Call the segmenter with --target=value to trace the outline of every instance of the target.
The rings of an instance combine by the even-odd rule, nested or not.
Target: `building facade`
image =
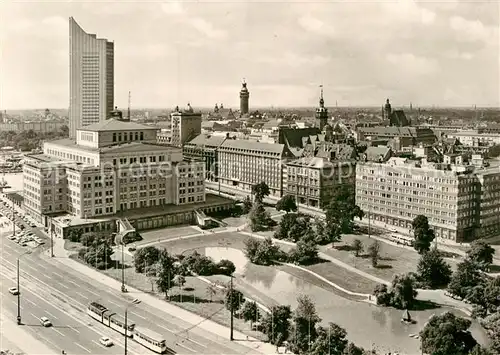
[[[114,93],[114,43],[104,39],[97,38],[95,34],[87,34],[71,16],[69,22],[70,52],[70,89],[69,122],[70,136],[75,137],[77,130],[82,127],[106,120],[113,109]]]
[[[0,131],[4,132],[11,131],[18,133],[19,132],[32,130],[36,133],[44,133],[61,131],[67,124],[66,122],[56,121],[32,121],[30,122],[6,123],[0,123]]]
[[[271,196],[280,197],[283,195],[286,184],[286,163],[289,159],[293,159],[292,153],[282,144],[272,144],[241,140],[226,139],[220,146],[218,156],[219,182],[234,189],[251,192],[252,186],[263,181],[269,186]]]
[[[459,242],[472,240],[479,237],[490,235],[500,232],[500,219],[498,215],[500,208],[500,172],[496,169],[484,169],[471,166],[447,164],[436,164],[410,161],[402,158],[392,158],[386,163],[358,163],[356,171],[356,203],[366,214],[366,218],[370,218],[375,222],[404,228],[411,232],[411,224],[416,215],[426,215],[437,237]]]
[[[199,112],[194,112],[189,103],[187,110],[180,110],[179,107],[176,107],[175,111],[171,113],[171,139],[170,144],[176,147],[181,147],[188,141],[192,139],[201,134],[201,128],[202,114]]]
[[[25,203],[28,213],[42,223],[46,215],[65,212],[73,216],[84,219],[110,217],[130,211],[136,211],[164,206],[199,204],[205,202],[204,179],[205,175],[203,162],[184,159],[180,149],[156,144],[156,128],[129,122],[108,120],[77,130],[77,140],[65,139],[45,143],[43,154],[27,155],[23,170]]]
[[[322,208],[330,202],[336,186],[347,184],[354,188],[355,180],[355,163],[338,161],[330,162],[328,159],[315,157],[305,157],[300,159],[287,163],[287,180],[286,193],[295,197],[298,204],[304,206],[315,208]]]
[[[184,157],[205,161],[205,166],[206,180],[211,181],[218,181],[219,171],[219,149],[222,144],[227,138],[223,136],[209,136],[201,134],[192,140],[183,145],[183,153]]]

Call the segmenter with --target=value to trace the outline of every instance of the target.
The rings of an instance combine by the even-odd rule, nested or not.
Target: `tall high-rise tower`
[[[328,122],[328,109],[324,106],[323,91],[323,87],[321,84],[320,89],[321,87],[320,95],[319,106],[316,110],[316,116],[315,114],[316,121],[316,125],[320,128],[321,132]]]
[[[106,120],[113,109],[114,97],[114,43],[107,40],[97,38],[95,34],[87,34],[72,17],[69,17],[70,57],[70,93],[69,116],[69,129],[70,137],[75,137],[76,130],[84,126]]]
[[[240,115],[243,115],[248,114],[249,110],[249,98],[250,94],[247,88],[247,83],[243,79],[242,87],[240,91]]]
[[[387,99],[384,108],[384,114],[385,112],[384,118],[386,119],[390,119],[392,111],[392,108],[389,99]]]

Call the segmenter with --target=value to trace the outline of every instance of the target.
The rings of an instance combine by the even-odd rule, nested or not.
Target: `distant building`
[[[318,130],[323,131],[324,128],[328,122],[329,116],[328,110],[324,105],[323,92],[323,88],[321,87],[319,106],[316,110],[315,119],[316,117],[316,126],[320,129]]]
[[[180,110],[179,107],[176,107],[175,111],[171,113],[171,135],[172,137],[170,142],[173,146],[180,147],[190,140],[201,134],[201,126],[202,118],[200,112],[195,112],[188,102],[188,108],[185,110]]]
[[[186,158],[201,160],[205,162],[205,166],[206,180],[213,181],[218,181],[219,171],[219,149],[222,144],[228,138],[224,136],[213,136],[201,134],[183,145],[183,153]]]
[[[246,115],[249,113],[249,98],[250,94],[247,87],[247,82],[243,81],[241,90],[240,91],[240,114],[241,116]]]
[[[389,126],[401,127],[405,127],[410,125],[410,123],[407,118],[403,110],[393,110],[391,105],[389,101],[389,99],[388,98],[382,112],[383,114],[383,119],[389,121]]]
[[[110,113],[113,109],[114,91],[114,43],[107,40],[97,38],[95,34],[89,34],[84,31],[71,16],[69,22],[70,52],[70,89],[69,122],[70,137],[75,137],[78,128],[104,121],[110,117]]]
[[[428,128],[406,127],[362,127],[357,129],[358,137],[358,141],[369,140],[367,141],[380,140],[384,140],[388,141],[392,139],[397,139],[397,144],[400,149],[404,147],[409,147],[418,145],[420,143],[427,144],[431,144],[435,143],[437,139],[433,131]]]
[[[0,131],[4,132],[11,131],[18,133],[23,131],[27,131],[31,130],[37,133],[41,133],[56,132],[61,131],[64,126],[68,127],[66,122],[56,121],[33,121],[29,122],[7,123],[0,123]]]

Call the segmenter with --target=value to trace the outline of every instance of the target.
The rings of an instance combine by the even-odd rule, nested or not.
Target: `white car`
[[[13,295],[18,295],[19,293],[19,289],[18,291],[17,287],[10,287],[9,289],[9,293],[11,293]]]
[[[104,336],[99,339],[99,342],[106,347],[109,347],[113,345],[113,341],[109,338],[105,336]]]
[[[46,317],[41,317],[40,319],[40,323],[43,325],[41,326],[48,327],[52,326],[52,324],[48,318]]]

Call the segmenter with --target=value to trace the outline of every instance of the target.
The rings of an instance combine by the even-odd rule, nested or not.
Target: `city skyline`
[[[397,106],[420,106],[499,107],[498,3],[466,4],[450,1],[436,3],[405,0],[394,3],[317,3],[313,4],[249,2],[219,3],[214,2],[112,3],[2,3],[4,13],[10,14],[1,25],[2,41],[7,49],[2,56],[2,109],[22,109],[46,107],[64,108],[69,106],[69,59],[68,18],[72,15],[84,30],[115,42],[115,106],[127,107],[128,91],[132,91],[131,108],[166,108],[191,102],[194,107],[211,107],[216,103],[238,108],[242,78],[246,78],[251,95],[250,107],[316,107],[318,100],[318,85],[324,86],[326,106],[379,106],[387,96]],[[131,21],[142,25],[133,27]]]

